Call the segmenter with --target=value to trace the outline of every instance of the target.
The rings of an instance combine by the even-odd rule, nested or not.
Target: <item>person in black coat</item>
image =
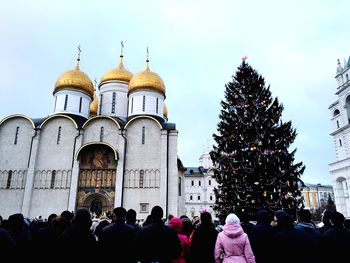
[[[271,261],[267,262],[275,262],[277,263],[282,262],[287,263],[285,262],[291,263],[300,262],[300,254],[299,256],[300,244],[299,246],[300,240],[299,235],[294,227],[292,217],[283,211],[280,210],[276,212],[275,216],[277,221],[274,250],[275,252],[271,257]]]
[[[267,210],[259,210],[257,213],[257,225],[253,226],[251,232],[249,236],[250,243],[257,263],[263,262],[262,263],[271,261],[271,256],[274,250],[274,245],[273,241],[274,239],[275,229],[271,225],[272,217]]]
[[[79,209],[76,213],[75,217],[72,221],[72,226],[65,231],[59,238],[59,246],[58,251],[65,251],[65,255],[70,255],[71,258],[79,258],[79,260],[89,259],[91,260],[96,252],[97,242],[90,228],[92,224],[91,216],[89,211],[85,209]],[[83,248],[84,254],[79,250]]]
[[[189,262],[194,263],[200,262],[203,263],[211,263],[215,262],[214,253],[215,246],[218,233],[215,228],[214,224],[212,222],[211,214],[207,212],[202,212],[200,219],[201,220],[200,224],[193,232],[191,240],[191,246],[190,251]]]
[[[328,262],[347,263],[349,262],[350,234],[349,230],[344,228],[344,221],[345,219],[342,213],[337,212],[333,212],[330,217],[330,221],[332,225],[330,229],[323,233],[321,237],[321,248],[322,258],[323,262]]]
[[[137,214],[135,210],[131,209],[129,209],[126,214],[126,223],[129,225],[133,226],[136,230],[137,231],[138,231],[142,228],[137,224],[136,223],[136,218]]]
[[[300,262],[319,262],[319,253],[320,239],[321,235],[319,231],[311,220],[311,214],[310,210],[305,209],[301,209],[298,213],[298,223],[295,228],[299,236],[300,244],[299,242],[300,248],[298,252],[300,256]]]
[[[122,207],[118,207],[113,210],[115,222],[103,228],[98,241],[103,254],[106,255],[110,253],[111,251],[115,251],[116,255],[117,262],[125,262],[123,263],[135,262],[135,253],[133,250],[133,245],[136,231],[135,227],[129,225],[125,223],[126,210]]]
[[[149,262],[153,262],[166,263],[171,262],[172,259],[176,259],[181,253],[181,245],[177,235],[175,231],[164,224],[162,220],[163,214],[163,210],[160,206],[156,206],[152,208],[151,214],[152,218],[152,223],[144,227],[137,233],[135,243],[135,252],[137,252],[137,259],[144,263]]]

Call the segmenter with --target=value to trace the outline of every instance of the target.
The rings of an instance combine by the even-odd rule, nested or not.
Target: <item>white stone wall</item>
[[[179,180],[177,164],[177,146],[178,132],[174,130],[170,131],[169,132],[169,143],[168,156],[169,154],[168,161],[168,214],[171,214],[176,216],[181,215],[185,212],[183,211],[178,210],[178,208],[179,190],[178,186]]]
[[[11,215],[17,213],[21,213],[23,198],[24,193],[24,189],[0,189],[0,215],[5,219],[6,217],[6,219]]]
[[[151,115],[155,115],[160,117],[163,118],[164,96],[163,94],[156,92],[149,91],[145,90],[139,90],[130,94],[129,95],[129,103],[128,116],[139,115],[144,115],[142,114]],[[143,112],[143,96],[145,96],[145,109]],[[157,105],[156,103],[158,97],[158,113],[157,110]]]
[[[28,164],[30,152],[31,140],[35,133],[31,123],[27,119],[20,117],[15,117],[7,120],[0,125],[0,170],[25,169],[28,167]],[[15,140],[16,132],[18,126],[18,131],[17,144],[14,144]]]
[[[69,119],[64,117],[54,117],[43,124],[41,129],[35,168],[34,183],[34,187],[32,192],[30,204],[29,217],[34,217],[41,213],[52,213],[58,210],[66,210],[68,206],[69,187],[49,189],[47,182],[46,184],[46,189],[41,189],[35,186],[36,182],[42,180],[42,175],[41,171],[52,170],[58,170],[71,171],[74,157],[75,138],[78,134],[73,122]],[[58,130],[61,126],[61,135],[59,145],[57,142]],[[70,171],[68,175],[72,175]],[[68,177],[67,180],[72,181]]]
[[[84,128],[83,144],[89,143],[92,142],[100,142],[101,136],[101,127],[103,127],[103,136],[102,141],[111,145],[116,149],[118,149],[119,137],[119,129],[116,123],[112,120],[108,118],[103,118],[103,116],[92,119],[92,120],[87,123],[87,124]]]
[[[88,95],[82,92],[77,91],[73,90],[60,90],[54,94],[54,108],[53,112],[54,114],[61,113],[73,114],[81,116],[88,118],[90,114],[90,105],[92,101],[92,98]],[[67,105],[66,110],[64,110],[65,100],[66,95],[68,95]],[[80,102],[80,98],[82,98],[82,103],[81,112],[79,112]]]
[[[32,137],[34,136],[35,132],[30,121],[22,117],[13,117],[2,122],[0,126],[0,201],[0,214],[5,218],[14,213],[20,213],[22,209],[24,190],[31,147]],[[9,171],[12,171],[12,177],[8,190],[7,185]],[[20,127],[18,129],[17,142],[15,142],[17,127]]]
[[[100,86],[100,91],[99,102],[100,100],[98,115],[116,116],[124,118],[128,117],[127,116],[128,100],[127,94],[128,96],[128,86],[126,83],[116,82],[112,82],[110,83],[106,83]],[[113,114],[112,110],[113,92],[117,93],[116,94],[115,105],[115,109]],[[102,95],[102,100],[100,99]]]
[[[69,189],[34,189],[32,197],[32,201],[30,209],[29,218],[33,218],[36,216],[41,215],[46,219],[51,213],[61,214],[63,211],[68,209],[68,205]]]
[[[159,171],[159,182],[165,176],[161,171],[161,162],[165,161],[163,156],[161,156],[160,146],[161,134],[161,129],[157,123],[154,120],[146,118],[138,118],[129,123],[126,129],[127,144],[126,153],[126,160],[125,167],[126,171],[133,171],[148,170]],[[126,208],[132,208],[136,211],[139,212],[140,208],[140,203],[149,203],[149,212],[154,205],[160,205],[161,201],[160,196],[161,196],[161,192],[167,190],[162,188],[162,186],[149,188],[137,188],[137,181],[134,188],[124,186],[124,202],[123,206]],[[142,127],[145,127],[145,143],[142,145]],[[144,218],[149,214],[147,213],[138,214],[138,218]],[[129,180],[126,172],[125,176],[125,180],[124,184]],[[161,205],[164,210],[165,212],[165,207]]]

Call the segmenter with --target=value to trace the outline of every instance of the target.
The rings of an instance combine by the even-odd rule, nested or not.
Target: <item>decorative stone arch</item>
[[[41,125],[40,124],[39,129],[43,129],[41,128],[50,120],[54,118],[62,117],[65,118],[69,119],[71,122],[72,120],[72,122],[76,129],[78,129],[78,125],[77,124],[74,120],[74,119],[69,116],[61,114],[54,114],[56,115],[52,115],[43,121]]]
[[[138,116],[134,118],[133,118],[126,123],[124,128],[127,129],[128,125],[134,121],[138,119],[144,118],[145,119],[149,119],[157,123],[157,124],[162,131],[163,128],[161,124],[158,120],[153,117],[149,116]]]
[[[0,121],[0,126],[7,121],[14,118],[23,118],[29,121],[33,129],[35,128],[35,125],[33,121],[28,117],[24,115],[18,114],[14,114],[16,115],[11,115],[4,118]]]
[[[96,116],[91,118],[90,118],[84,123],[82,127],[83,129],[90,124],[90,122],[95,120],[98,119],[108,119],[112,121],[118,128],[118,129],[122,129],[121,128],[118,122],[118,121],[113,118],[109,116]]]
[[[117,150],[110,144],[105,142],[89,142],[91,143],[87,143],[81,146],[78,150],[75,157],[76,159],[77,160],[78,160],[83,149],[87,148],[85,147],[90,147],[94,145],[104,145],[108,147],[113,151],[114,155],[114,159],[117,161],[119,158],[119,154]]]
[[[113,208],[113,200],[112,200],[105,195],[100,193],[90,193],[85,196],[85,197],[82,208],[84,208],[88,210],[97,214],[101,214],[103,212],[107,211],[111,211]],[[95,210],[100,210],[101,211],[97,211]]]

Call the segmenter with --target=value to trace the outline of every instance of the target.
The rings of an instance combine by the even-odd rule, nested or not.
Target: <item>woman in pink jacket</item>
[[[182,250],[180,255],[178,258],[171,261],[173,263],[186,263],[186,258],[188,257],[189,253],[189,241],[186,235],[182,234],[183,225],[182,221],[178,218],[176,217],[174,217],[169,221],[168,226],[176,231],[177,234],[180,241]]]
[[[240,225],[240,220],[236,215],[232,213],[227,216],[225,223],[227,223],[223,227],[223,231],[219,233],[217,239],[215,249],[215,263],[222,263],[255,263],[255,258],[251,248],[249,240],[247,234],[245,233]]]

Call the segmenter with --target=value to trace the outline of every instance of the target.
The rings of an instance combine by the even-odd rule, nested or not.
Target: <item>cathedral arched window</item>
[[[194,181],[192,179],[191,184],[191,186],[194,186]]]
[[[337,109],[336,109],[333,114],[334,117],[340,114],[340,111]]]
[[[143,102],[142,111],[146,111],[145,110],[146,96],[143,96]]]
[[[191,202],[193,200],[193,196],[191,194],[190,198]]]
[[[6,185],[6,189],[10,189],[11,185],[12,177],[12,173],[14,173],[10,170],[8,173],[7,184]]]
[[[337,119],[336,124],[337,122],[337,128],[339,128],[339,121]]]
[[[339,146],[342,147],[342,142],[340,138],[339,141]]]
[[[116,99],[116,92],[113,92],[112,99],[112,106],[111,113],[115,113],[115,109]]]
[[[198,200],[198,202],[201,198],[199,194],[197,198]]]
[[[158,113],[158,109],[159,99],[157,97],[156,102],[156,113]]]
[[[100,94],[100,102],[99,115],[101,115],[102,106],[103,94]]]
[[[347,73],[346,76],[346,81],[349,81],[349,77]]]
[[[209,185],[211,185],[211,180],[209,180]]]
[[[100,141],[102,142],[104,138],[104,129],[103,125],[100,129]]]
[[[55,185],[56,177],[56,170],[53,170],[51,176],[50,189],[54,189]]]
[[[68,95],[65,95],[64,109],[65,111],[67,109],[68,99]]]
[[[143,188],[144,186],[144,170],[140,170],[140,177],[139,184],[139,188]]]
[[[82,105],[82,97],[80,97],[79,106],[79,113],[81,113]]]
[[[19,127],[16,127],[15,137],[14,144],[16,145],[18,141]]]
[[[145,127],[142,127],[142,144],[145,144]]]
[[[57,136],[57,144],[61,143],[60,142],[61,136],[61,126],[59,126]]]
[[[201,181],[199,181],[199,186],[201,186]]]

